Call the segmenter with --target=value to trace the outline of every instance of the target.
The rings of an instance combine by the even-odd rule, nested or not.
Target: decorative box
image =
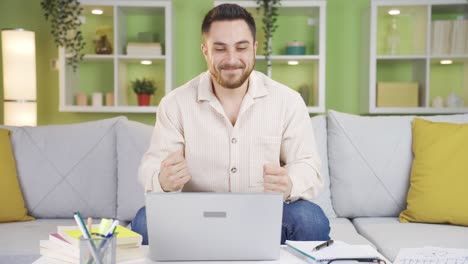
[[[419,107],[419,97],[418,82],[377,82],[377,107]]]

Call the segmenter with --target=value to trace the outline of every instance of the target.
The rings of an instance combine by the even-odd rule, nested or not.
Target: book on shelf
[[[464,22],[464,26],[465,32],[464,30],[465,37],[465,41],[464,54],[468,54],[468,39],[467,41],[468,35],[468,20],[463,20]]]
[[[134,247],[141,246],[142,240],[142,236],[139,234],[125,227],[118,225],[115,231],[117,234],[116,245],[119,247]],[[75,246],[79,246],[79,240],[82,234],[81,233],[77,226],[58,226],[57,230],[60,235],[67,241]],[[99,225],[93,225],[91,233],[98,233],[99,229]]]
[[[453,22],[449,20],[436,20],[432,22],[432,51],[431,49],[433,55],[445,55],[450,54],[451,50],[451,39]]]
[[[150,43],[129,42],[127,45],[127,55],[132,55],[149,56],[147,55],[153,56],[157,56],[162,55],[162,49],[160,43],[155,42],[151,43]]]
[[[40,255],[50,258],[73,263],[79,263],[80,252],[79,243],[80,232],[78,235],[73,231],[77,230],[77,226],[58,226],[58,232],[49,234],[49,240],[41,240],[39,244],[40,246]],[[143,249],[141,246],[141,235],[138,234],[122,226],[117,226],[116,232],[120,231],[117,235],[117,241],[121,241],[119,245],[117,242],[116,249],[116,261],[121,262],[136,259],[140,259],[145,257]],[[93,225],[92,232],[98,231],[98,225]],[[123,235],[119,238],[119,234]]]
[[[452,25],[451,46],[451,54],[458,55],[464,54],[465,52],[466,39],[468,35],[466,35],[466,28],[468,20],[458,19],[460,20],[456,20],[452,21]]]

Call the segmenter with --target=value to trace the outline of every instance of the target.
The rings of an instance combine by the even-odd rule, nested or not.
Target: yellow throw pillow
[[[400,213],[400,222],[444,223],[468,226],[468,200],[466,195],[468,184],[468,124],[460,124],[433,122],[417,118],[413,122],[413,143],[412,147],[414,156],[411,173],[410,185],[407,200],[407,209]]]
[[[15,160],[14,159],[10,139],[10,130],[0,129],[0,203],[0,223],[22,221],[27,221],[34,220],[34,218],[28,215],[27,212],[17,176]]]

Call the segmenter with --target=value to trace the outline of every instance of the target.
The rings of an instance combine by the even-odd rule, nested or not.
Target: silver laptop
[[[274,260],[279,259],[280,247],[283,200],[282,194],[264,193],[146,193],[146,206],[149,246],[150,258],[154,261],[212,260]]]

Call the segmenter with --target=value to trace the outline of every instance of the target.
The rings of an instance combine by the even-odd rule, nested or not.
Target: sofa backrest
[[[311,123],[313,128],[317,150],[320,157],[321,163],[321,168],[320,173],[323,179],[324,187],[322,191],[318,196],[311,200],[313,202],[320,206],[326,215],[330,218],[335,218],[336,214],[333,208],[331,198],[330,183],[329,168],[328,161],[327,138],[327,120],[325,115],[319,115],[311,118]]]
[[[133,121],[123,120],[117,124],[117,158],[118,162],[117,169],[118,184],[117,201],[117,218],[126,221],[130,221],[134,218],[136,213],[144,204],[144,190],[138,181],[138,169],[143,155],[149,148],[153,126],[148,125]]]
[[[144,200],[143,189],[138,183],[137,178],[138,168],[142,157],[149,147],[153,126],[147,125],[132,121],[122,120],[117,126],[117,149],[118,171],[118,198],[117,217],[122,220],[129,221],[134,217],[138,209],[144,205]],[[330,196],[330,181],[328,172],[327,149],[327,132],[326,117],[322,115],[311,118],[311,123],[313,127],[318,150],[322,163],[321,174],[324,179],[324,189],[315,199],[311,200],[320,206],[328,217],[337,217],[333,209]]]
[[[406,208],[406,198],[409,186],[409,181],[413,156],[411,148],[412,140],[412,121],[415,116],[384,116],[370,117],[347,114],[334,111],[329,111],[327,118],[328,130],[328,158],[331,183],[331,195],[334,208],[338,216],[352,218],[356,217],[389,216],[398,216],[400,212]],[[440,121],[458,123],[468,123],[468,114],[461,115],[431,116],[421,116],[421,118],[433,121]]]
[[[12,146],[17,166],[17,172],[26,205],[31,215],[40,218],[71,218],[74,211],[79,211],[85,216],[116,218],[116,201],[117,179],[115,127],[118,122],[127,118],[121,117],[97,121],[67,125],[59,125],[32,127],[2,127],[12,131]]]

